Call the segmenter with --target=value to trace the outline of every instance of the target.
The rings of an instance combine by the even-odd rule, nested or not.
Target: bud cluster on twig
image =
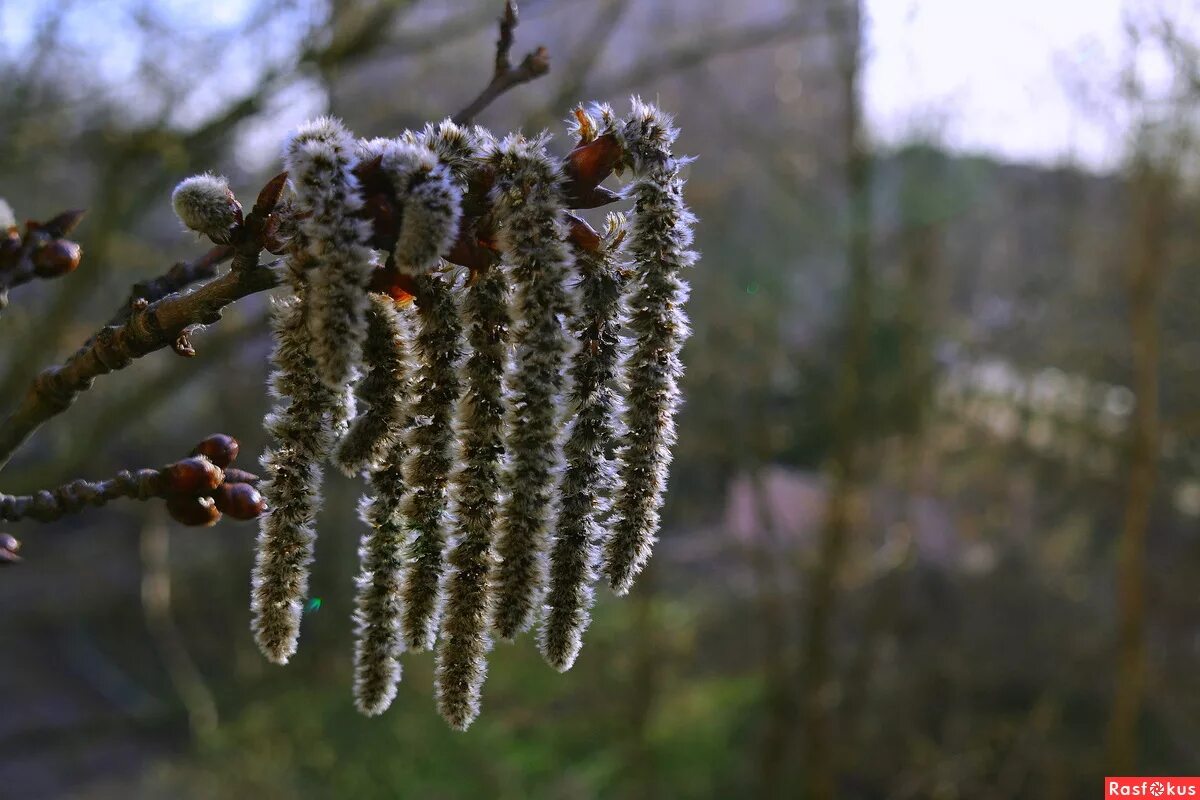
[[[78,210],[65,211],[45,222],[27,221],[22,234],[12,208],[4,199],[0,198],[0,309],[7,305],[7,290],[37,278],[48,279],[60,277],[74,271],[81,264],[82,252],[80,245],[67,237],[83,218],[85,212]]]
[[[288,292],[274,303],[271,391],[279,402],[265,422],[273,443],[263,457],[265,502],[252,584],[253,631],[267,658],[285,664],[296,650],[314,545],[324,461],[368,480],[355,613],[355,702],[364,714],[379,714],[393,701],[403,650],[435,649],[438,709],[454,728],[465,729],[477,715],[492,637],[510,639],[537,623],[539,648],[555,669],[568,670],[578,655],[597,580],[602,573],[617,594],[626,592],[649,556],[657,531],[679,401],[680,349],[687,335],[684,270],[696,261],[690,247],[693,218],[682,200],[684,160],[670,152],[677,133],[664,113],[637,99],[623,118],[604,105],[577,108],[570,128],[576,145],[563,159],[550,156],[548,135],[503,137],[448,121],[390,139],[357,140],[334,118],[321,118],[301,127],[285,146],[286,168],[246,218],[223,180],[207,174],[182,182],[173,199],[181,220],[220,245],[286,254],[279,275]],[[602,234],[570,212],[618,203],[632,196],[632,218],[610,213]],[[634,180],[626,193],[607,189],[601,182],[629,170]]]
[[[114,478],[96,482],[76,479],[53,490],[43,490],[31,495],[0,495],[0,519],[11,521],[30,519],[46,522],[121,498],[144,500],[159,498],[166,500],[166,508],[176,521],[189,526],[212,526],[225,515],[241,520],[255,519],[267,510],[266,502],[256,487],[259,480],[257,476],[230,466],[237,456],[239,448],[236,440],[224,434],[213,434],[198,444],[190,456],[160,468],[119,472]]]

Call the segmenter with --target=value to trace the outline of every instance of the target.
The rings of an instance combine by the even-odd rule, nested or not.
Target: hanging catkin
[[[465,392],[459,407],[457,431],[459,440],[458,467],[453,480],[453,515],[457,523],[458,540],[449,557],[450,573],[446,582],[447,598],[437,655],[436,693],[440,712],[453,727],[465,730],[479,713],[481,688],[486,672],[486,654],[491,646],[487,617],[491,592],[491,571],[495,566],[494,533],[498,508],[503,450],[503,378],[507,363],[507,339],[510,325],[507,278],[499,264],[480,275],[467,287],[462,307],[471,351],[464,368]]]
[[[399,655],[403,648],[400,632],[400,586],[407,537],[400,510],[404,487],[402,434],[406,416],[411,368],[405,310],[398,310],[390,298],[375,294],[369,314],[369,336],[363,353],[368,371],[360,386],[360,394],[374,416],[372,440],[379,456],[364,460],[370,464],[371,497],[364,498],[359,514],[370,529],[363,537],[359,551],[361,566],[356,582],[354,699],[358,709],[367,716],[382,713],[392,702],[400,676]],[[360,429],[356,424],[350,436]]]
[[[462,334],[453,289],[447,278],[433,273],[415,277],[415,302],[417,309],[417,330],[415,348],[419,361],[412,412],[413,422],[407,434],[408,457],[404,469],[408,486],[403,511],[412,535],[402,594],[404,607],[402,628],[407,647],[414,652],[433,648],[440,609],[446,535],[447,485],[452,465],[454,437],[453,418],[460,391],[459,369],[462,353]]]
[[[308,322],[312,335],[312,354],[322,381],[332,390],[346,393],[355,377],[367,331],[367,289],[375,264],[372,252],[364,245],[370,237],[370,224],[354,215],[363,206],[353,169],[356,163],[355,142],[339,121],[324,116],[301,127],[287,147],[287,166],[296,190],[298,210],[307,214],[299,226],[307,241],[312,264],[309,277],[312,290],[308,298]]]
[[[559,486],[559,509],[550,557],[549,586],[537,644],[547,662],[561,672],[571,668],[578,654],[591,607],[608,494],[614,482],[614,471],[608,454],[614,442],[616,418],[620,411],[620,399],[613,386],[620,349],[620,331],[623,324],[622,292],[624,283],[619,247],[625,232],[623,217],[611,213],[606,221],[606,235],[602,241],[582,220],[574,223],[580,233],[572,238],[574,258],[579,277],[576,289],[580,309],[571,326],[579,347],[573,356],[570,376],[573,381],[567,410],[574,413],[564,448],[566,467]]]
[[[574,109],[575,146],[562,161],[547,154],[547,136],[495,138],[489,131],[445,121],[389,139],[352,140],[339,121],[324,117],[302,126],[284,150],[294,196],[244,218],[225,179],[202,174],[180,184],[172,199],[184,224],[216,241],[242,242],[250,231],[272,253],[287,248],[281,283],[287,291],[273,303],[271,391],[277,401],[265,424],[273,443],[263,455],[265,501],[252,580],[252,632],[269,660],[285,664],[296,650],[314,545],[324,459],[370,484],[359,513],[368,530],[361,539],[354,614],[354,705],[367,716],[384,712],[396,697],[402,651],[436,648],[435,689],[439,711],[452,727],[465,730],[478,715],[492,637],[511,639],[537,621],[540,653],[557,670],[568,670],[578,657],[600,574],[622,595],[645,564],[657,534],[679,399],[680,350],[688,334],[683,271],[693,265],[691,214],[682,200],[684,159],[671,155],[676,132],[664,113],[635,99],[632,113],[621,119],[606,104]],[[622,214],[610,214],[602,235],[566,208],[594,209],[629,198],[636,208],[628,232]],[[602,184],[627,167],[635,179],[623,195]]]
[[[672,156],[670,147],[677,135],[670,118],[651,105],[635,100],[633,110],[620,129],[624,149],[635,176],[632,192],[636,205],[629,253],[635,265],[635,281],[629,302],[630,324],[636,340],[621,369],[627,390],[623,441],[619,454],[619,483],[614,500],[614,517],[603,554],[603,570],[610,586],[618,594],[626,594],[649,557],[656,538],[675,436],[674,416],[680,401],[678,381],[684,371],[678,354],[690,330],[683,307],[689,289],[679,273],[694,264],[697,255],[690,250],[694,218],[683,201],[680,168],[688,162]]]
[[[403,381],[407,381],[407,345],[403,344],[403,314],[394,308],[394,301],[383,295],[371,295],[371,307],[368,313],[368,336],[363,353],[365,373],[355,388],[358,413],[336,449],[335,461],[348,477],[377,467],[402,431],[403,416],[407,413],[407,396],[399,390]],[[401,343],[393,343],[399,336]]]
[[[552,511],[554,473],[560,463],[560,402],[564,381],[564,369],[572,344],[563,323],[572,311],[565,282],[572,262],[565,243],[566,232],[561,217],[564,206],[559,165],[546,154],[543,140],[510,135],[494,149],[490,159],[497,175],[493,194],[494,212],[499,224],[499,245],[510,266],[516,293],[513,309],[516,358],[510,389],[506,448],[510,460],[505,475],[506,500],[503,509],[498,546],[500,561],[495,572],[496,594],[492,626],[499,637],[509,639],[530,626],[544,586],[547,530]]]
[[[272,663],[286,663],[297,648],[302,602],[307,593],[308,572],[316,536],[315,518],[320,506],[321,461],[332,442],[328,411],[334,396],[318,379],[316,365],[312,358],[302,295],[278,301],[272,313],[272,326],[276,343],[272,358],[274,368],[269,385],[279,403],[266,420],[266,429],[276,444],[261,457],[266,474],[261,490],[270,510],[261,518],[252,583],[252,629],[260,649]]]

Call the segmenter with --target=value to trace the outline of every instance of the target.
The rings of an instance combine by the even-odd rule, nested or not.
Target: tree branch
[[[274,288],[279,283],[273,263],[225,273],[187,294],[171,294],[153,303],[136,302],[126,324],[106,326],[87,344],[60,365],[45,369],[34,379],[19,407],[0,423],[0,468],[7,464],[15,450],[47,420],[69,408],[80,393],[90,388],[95,378],[126,367],[135,359],[174,344],[185,330],[196,325],[212,324],[218,320],[224,307],[248,295]]]
[[[526,55],[517,68],[512,67],[510,55],[518,20],[516,0],[507,0],[504,14],[499,20],[499,37],[497,45],[493,77],[481,93],[463,109],[451,118],[457,124],[468,124],[483,110],[501,95],[517,86],[531,81],[549,72],[549,54],[546,48],[540,46]]]
[[[102,506],[115,499],[128,498],[144,501],[159,498],[167,500],[167,508],[178,521],[193,525],[214,523],[224,511],[239,519],[249,519],[262,513],[266,506],[254,488],[259,482],[259,476],[228,466],[238,455],[237,441],[223,434],[214,434],[197,445],[191,456],[158,469],[123,470],[111,479],[93,482],[81,479],[68,482],[52,490],[43,490],[27,495],[9,495],[0,493],[0,519],[8,521],[31,519],[42,522],[54,521],[66,515],[78,513],[86,508]]]
[[[140,300],[151,303],[171,294],[182,290],[194,283],[214,277],[217,273],[217,266],[234,257],[234,248],[229,245],[217,245],[195,260],[178,262],[162,275],[135,283],[126,302],[107,323],[111,326],[123,324],[129,317]]]
[[[112,479],[95,482],[75,480],[49,491],[43,490],[31,495],[10,495],[0,494],[0,520],[17,521],[28,518],[43,522],[55,521],[65,515],[77,513],[88,507],[100,507],[115,499],[126,498],[145,500],[162,496],[162,486],[161,471],[154,469],[142,469],[134,471],[121,471]]]

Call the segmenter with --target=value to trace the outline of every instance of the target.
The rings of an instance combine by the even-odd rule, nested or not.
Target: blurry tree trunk
[[[142,560],[141,598],[145,622],[164,667],[186,711],[192,736],[199,743],[208,743],[218,726],[218,714],[214,697],[197,665],[189,652],[186,638],[175,623],[171,607],[171,580],[169,554],[170,531],[161,513],[155,512],[143,523],[140,541]]]
[[[1135,165],[1131,185],[1131,244],[1128,284],[1133,385],[1137,403],[1132,417],[1127,496],[1123,527],[1117,554],[1118,626],[1117,639],[1117,679],[1109,729],[1107,769],[1112,774],[1130,774],[1137,763],[1137,728],[1142,709],[1146,668],[1145,619],[1146,538],[1156,478],[1159,443],[1159,331],[1158,306],[1167,255],[1167,232],[1172,204],[1172,178],[1167,170],[1144,162]]]
[[[793,532],[780,531],[775,526],[763,471],[759,470],[752,480],[760,535],[746,547],[754,576],[754,587],[763,639],[762,666],[767,713],[761,750],[761,796],[765,798],[794,796],[792,751],[799,717],[796,699],[795,670],[794,624],[789,615],[789,591],[779,558],[783,536]]]
[[[858,479],[858,454],[862,406],[869,354],[872,282],[870,258],[871,220],[871,162],[863,128],[859,85],[861,62],[861,10],[859,0],[843,0],[830,10],[831,29],[839,44],[839,71],[843,89],[845,158],[844,172],[849,208],[847,252],[848,282],[845,317],[846,346],[835,389],[833,448],[830,470],[829,500],[815,565],[810,574],[802,669],[805,795],[812,800],[830,800],[836,796],[834,707],[836,700],[832,625],[837,603],[837,584],[845,556],[850,532],[853,495]]]
[[[895,558],[878,577],[870,593],[860,629],[862,642],[846,672],[843,714],[849,732],[845,740],[856,742],[864,731],[869,718],[866,708],[878,651],[885,636],[896,634],[903,623],[905,593],[915,560],[918,517],[915,510],[915,501],[922,492],[921,467],[925,449],[924,432],[933,378],[931,352],[932,332],[936,322],[932,287],[941,257],[942,226],[931,209],[939,207],[928,198],[940,190],[935,160],[941,158],[932,147],[921,146],[904,155],[900,207],[901,227],[898,240],[902,273],[897,312],[901,377],[895,402],[900,432],[894,457],[896,481],[903,492],[903,536],[889,537],[888,548],[895,547]]]

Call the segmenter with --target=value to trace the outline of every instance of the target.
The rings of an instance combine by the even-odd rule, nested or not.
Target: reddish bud
[[[220,468],[203,456],[196,456],[187,458],[166,467],[164,473],[168,492],[173,495],[194,496],[209,492],[221,484],[224,479],[224,474]]]
[[[224,468],[225,483],[244,483],[253,486],[257,486],[260,481],[260,477],[247,471],[235,468]]]
[[[87,211],[80,209],[62,212],[42,225],[42,229],[54,237],[58,238],[68,235],[79,223],[85,215]]]
[[[20,249],[22,240],[19,232],[17,228],[13,227],[8,229],[0,230],[0,253],[10,254],[14,253]]]
[[[223,434],[213,434],[201,441],[192,451],[191,456],[204,456],[216,466],[223,469],[237,458],[239,451],[239,444],[233,437]]]
[[[568,179],[567,192],[568,199],[580,193],[596,187],[611,174],[619,163],[623,155],[621,146],[613,134],[609,133],[577,146],[567,155],[564,166],[564,171]]]
[[[576,186],[568,190],[568,207],[575,209],[594,209],[620,201],[622,196],[602,186],[588,188]]]
[[[166,504],[168,511],[172,518],[184,525],[209,527],[215,524],[222,516],[212,497],[200,496],[201,497],[176,495],[168,498]]]
[[[0,535],[0,566],[16,563],[22,561],[18,553],[20,547],[20,542],[10,534],[4,533]]]
[[[272,178],[263,188],[260,192],[251,212],[263,215],[270,214],[278,204],[287,182],[289,174],[285,171]]]
[[[411,301],[415,294],[415,282],[414,277],[401,272],[393,265],[375,269],[370,286],[371,291],[388,294],[397,302],[401,303]]]
[[[54,239],[33,253],[34,273],[43,278],[55,278],[69,273],[75,270],[81,262],[82,253],[80,245],[72,241],[63,239]]]
[[[495,246],[495,242],[478,231],[471,233],[464,224],[457,239],[449,252],[444,255],[445,260],[451,263],[466,267],[473,272],[484,272],[499,261],[499,255]]]
[[[371,246],[381,250],[390,251],[394,249],[399,235],[401,220],[395,205],[387,195],[380,193],[364,194],[363,205],[359,213],[361,217],[371,222],[372,228]]]
[[[250,520],[261,516],[267,509],[266,501],[255,487],[244,483],[224,483],[214,491],[213,496],[217,509],[235,519],[242,520]]]
[[[571,243],[580,249],[590,252],[599,252],[603,239],[584,219],[568,213],[566,217],[569,229],[568,238]]]

